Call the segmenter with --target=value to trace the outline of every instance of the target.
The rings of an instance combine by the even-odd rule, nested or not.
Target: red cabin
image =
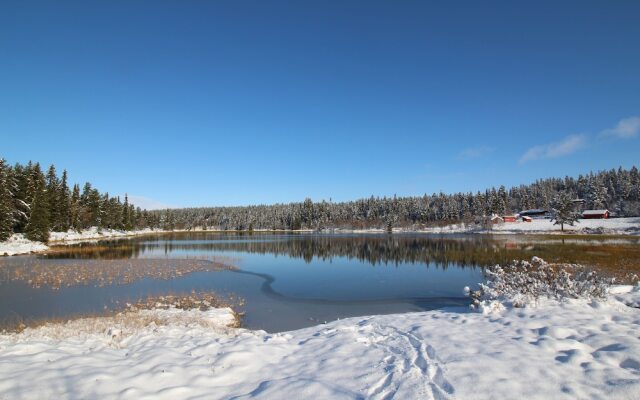
[[[607,210],[584,210],[582,214],[582,218],[587,219],[608,219],[610,216],[610,212]]]
[[[505,222],[515,222],[517,221],[517,217],[515,216],[502,216],[502,218],[504,221]]]

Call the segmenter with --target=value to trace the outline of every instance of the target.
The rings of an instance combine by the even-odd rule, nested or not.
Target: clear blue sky
[[[32,160],[68,169],[73,182],[90,181],[102,191],[143,197],[172,206],[227,205],[297,201],[305,198],[346,200],[377,195],[409,195],[482,189],[491,185],[528,183],[540,177],[569,175],[640,163],[640,1],[557,2],[297,1],[179,1],[37,2],[4,0],[0,6],[0,155],[12,163]]]

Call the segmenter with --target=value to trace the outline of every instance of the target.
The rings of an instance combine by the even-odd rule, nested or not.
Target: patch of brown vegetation
[[[191,259],[140,259],[118,260],[69,260],[29,259],[28,263],[21,265],[12,265],[4,267],[0,279],[7,281],[21,281],[26,282],[33,288],[49,287],[55,290],[65,287],[88,285],[99,287],[115,284],[128,284],[146,278],[165,280],[174,279],[195,272],[210,272],[236,269],[231,265],[216,261]]]
[[[241,327],[241,319],[244,313],[236,311],[237,308],[243,307],[245,303],[244,299],[231,295],[226,299],[222,299],[213,293],[205,292],[193,292],[188,295],[169,295],[151,296],[139,301],[135,304],[127,303],[125,310],[130,311],[157,309],[164,309],[175,308],[185,310],[197,309],[201,311],[205,311],[212,308],[231,308],[234,312],[236,322],[232,327]]]
[[[211,292],[193,292],[186,295],[175,294],[156,296],[150,296],[133,303],[127,303],[122,307],[115,309],[105,310],[99,313],[85,313],[69,317],[62,318],[58,317],[32,320],[26,320],[18,316],[0,322],[1,329],[0,333],[19,333],[28,328],[34,329],[40,327],[66,324],[80,320],[94,320],[94,325],[107,325],[116,321],[124,322],[128,316],[136,315],[139,324],[146,325],[153,323],[160,326],[163,322],[151,316],[141,317],[137,311],[147,310],[177,308],[183,310],[195,310],[206,311],[213,308],[229,308],[233,311],[235,322],[228,327],[233,328],[238,328],[242,326],[242,318],[245,314],[237,310],[244,306],[245,300],[233,294],[223,298]]]

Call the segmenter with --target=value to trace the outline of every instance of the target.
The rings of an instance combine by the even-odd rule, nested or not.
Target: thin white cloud
[[[174,207],[156,200],[152,199],[142,196],[132,195],[128,195],[129,202],[133,204],[137,207],[148,210],[154,210],[161,209],[174,208]]]
[[[491,153],[494,151],[494,148],[487,146],[479,146],[477,147],[467,148],[461,151],[458,155],[458,159],[474,159],[482,157]]]
[[[616,126],[612,128],[606,129],[600,132],[600,136],[614,136],[620,138],[626,139],[636,137],[640,132],[640,117],[636,116],[625,118],[619,121]]]
[[[568,155],[573,153],[586,145],[586,136],[582,134],[577,135],[571,135],[559,142],[555,142],[550,144],[534,146],[527,150],[519,160],[520,164],[539,159],[546,159],[555,158]]]

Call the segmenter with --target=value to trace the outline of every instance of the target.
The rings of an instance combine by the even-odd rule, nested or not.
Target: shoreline
[[[640,217],[594,220],[582,220],[574,227],[567,227],[562,231],[548,220],[535,220],[531,223],[520,222],[499,224],[489,229],[463,223],[447,225],[438,227],[404,228],[396,228],[390,233],[385,229],[380,228],[358,229],[337,228],[288,230],[256,229],[252,230],[233,230],[205,229],[200,228],[172,230],[158,230],[148,229],[133,231],[127,231],[107,229],[100,230],[93,228],[80,232],[71,231],[65,232],[52,232],[48,244],[26,240],[22,234],[13,234],[9,240],[0,243],[0,256],[5,256],[46,253],[50,247],[72,244],[87,243],[111,239],[125,239],[150,235],[157,235],[177,233],[238,233],[249,234],[274,233],[321,234],[325,235],[356,234],[434,234],[438,235],[459,234],[482,235],[545,235],[583,237],[601,236],[624,237],[640,236]]]

